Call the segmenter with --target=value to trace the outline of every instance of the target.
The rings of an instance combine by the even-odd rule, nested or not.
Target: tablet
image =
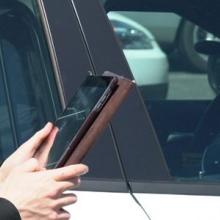
[[[91,125],[97,117],[105,104],[115,91],[117,87],[117,83],[118,79],[116,76],[88,76],[81,85],[70,101],[61,115],[57,119],[55,123],[59,130],[49,154],[47,168],[62,167],[75,149]]]

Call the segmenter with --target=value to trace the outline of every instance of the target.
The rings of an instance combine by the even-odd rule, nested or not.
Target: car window
[[[137,84],[150,115],[155,130],[171,175],[177,180],[186,181],[220,181],[220,150],[219,137],[220,129],[218,121],[218,111],[220,108],[218,102],[218,86],[219,79],[218,75],[219,59],[207,54],[207,45],[203,45],[204,42],[218,42],[219,38],[201,27],[182,17],[173,13],[159,12],[108,12],[108,17],[111,22],[113,29]]]
[[[0,161],[2,161],[36,131],[42,127],[48,121],[54,121],[55,117],[61,110],[61,106],[58,99],[58,93],[55,82],[52,65],[51,65],[42,26],[39,17],[36,1],[28,0],[30,1],[1,1],[0,6],[0,114]]]
[[[145,99],[188,100],[213,99],[215,95],[208,82],[206,73],[208,56],[200,53],[196,52],[194,47],[197,42],[205,40],[215,40],[217,37],[189,21],[173,13],[131,12],[109,12],[108,16],[112,24],[117,37],[136,81]],[[194,81],[199,82],[200,87],[195,88]]]

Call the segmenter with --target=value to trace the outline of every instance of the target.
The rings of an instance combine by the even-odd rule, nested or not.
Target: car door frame
[[[50,49],[54,57],[53,62],[56,68],[57,77],[60,87],[61,98],[64,107],[76,87],[81,82],[83,77],[91,72],[97,74],[102,74],[106,69],[123,75],[132,79],[132,75],[127,63],[102,6],[98,1],[74,0],[63,0],[62,3],[58,0],[39,0],[41,7],[44,23],[50,44]],[[108,131],[109,135],[104,135],[96,145],[105,144],[113,144],[116,150],[122,177],[126,181],[122,185],[117,181],[102,180],[103,184],[97,184],[100,180],[85,180],[82,189],[98,191],[125,191],[132,190],[133,192],[156,193],[186,194],[211,195],[220,195],[220,186],[213,184],[175,183],[170,176],[161,150],[147,110],[142,99],[138,88],[135,88],[113,119]],[[77,18],[77,27],[84,45],[84,49],[79,48],[85,59],[81,59],[74,63],[71,57],[75,57],[74,44],[76,47],[74,24],[70,22],[71,14]],[[80,75],[74,75],[72,71],[81,72],[79,63],[88,66],[88,71],[84,72]],[[72,4],[72,8],[67,7],[63,12],[58,6],[65,3]],[[67,27],[61,27],[66,22]],[[87,64],[83,63],[86,59]]]

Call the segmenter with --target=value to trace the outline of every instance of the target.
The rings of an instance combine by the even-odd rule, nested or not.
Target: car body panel
[[[210,196],[201,196],[179,195],[153,194],[147,194],[135,193],[134,195],[142,205],[149,216],[153,220],[177,220],[175,219],[184,220],[192,219],[207,220],[207,219],[218,220],[219,219],[220,197]],[[141,220],[148,219],[146,215],[138,204],[133,200],[131,196],[125,193],[110,193],[102,192],[80,191],[73,192],[77,195],[78,199],[77,203],[66,208],[72,214],[72,218],[78,220],[90,218],[93,219],[101,219],[105,218],[110,220],[114,218],[117,219],[126,219],[130,220],[134,219]]]
[[[182,220],[191,220],[195,219],[204,220],[210,219],[215,220],[219,220],[220,199],[219,197],[205,196],[200,196],[178,195],[174,195],[140,194],[135,194],[135,195],[149,214],[152,220],[177,220],[175,219]]]
[[[71,206],[67,207],[67,210],[72,214],[72,218],[76,220],[91,219],[104,219],[108,220],[117,219],[126,219],[130,220],[134,219],[141,220],[146,220],[146,216],[139,206],[132,198],[128,193],[117,193],[95,192],[97,193],[86,191],[76,191],[76,196],[77,194],[78,199],[77,203]]]

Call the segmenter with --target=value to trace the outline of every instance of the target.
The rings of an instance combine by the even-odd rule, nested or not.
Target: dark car
[[[214,93],[211,87],[218,85],[218,57],[220,53],[215,41],[213,46],[205,44],[199,46],[200,52],[210,55],[210,68],[207,74],[193,74],[181,71],[177,73],[170,72],[170,87],[167,99],[143,98],[141,92],[138,87],[134,88],[93,148],[88,154],[83,162],[89,165],[91,171],[82,180],[82,185],[76,193],[80,199],[77,204],[68,208],[75,219],[82,220],[89,218],[94,219],[150,219],[203,219],[219,220],[220,199],[216,196],[220,195],[219,138],[219,111],[220,107],[218,90]],[[121,0],[107,0],[104,6],[97,0],[90,1],[78,0],[0,0],[0,131],[0,155],[2,161],[22,143],[30,137],[48,121],[54,121],[59,116],[78,87],[87,75],[99,75],[108,70],[132,79],[133,77],[117,37],[106,14],[110,11],[166,11],[176,13],[193,22],[200,27],[220,37],[219,20],[220,4],[216,1],[211,2],[206,0],[202,2],[196,0],[175,2],[170,0],[137,0],[133,1]]]

